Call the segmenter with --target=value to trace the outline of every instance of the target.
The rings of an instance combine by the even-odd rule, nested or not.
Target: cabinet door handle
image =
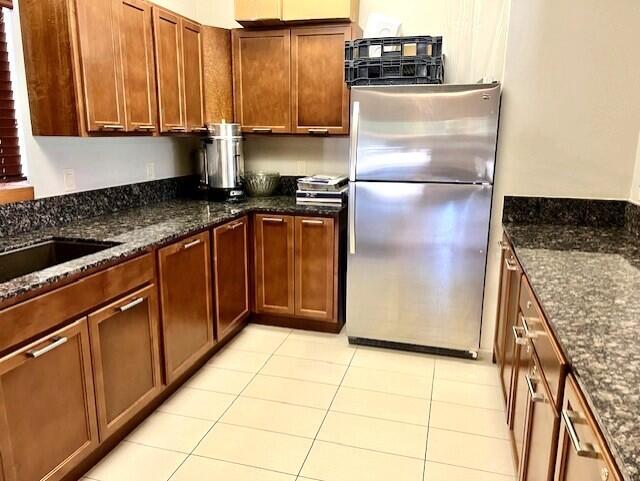
[[[170,126],[169,131],[176,132],[186,132],[186,127],[171,127]]]
[[[252,128],[252,132],[255,133],[272,133],[272,128]]]
[[[31,350],[26,353],[28,357],[33,358],[37,358],[63,345],[68,341],[68,337],[55,337],[51,339],[52,342],[48,345],[40,349],[36,350]]]
[[[505,261],[506,267],[508,271],[517,271],[518,269],[518,267],[514,260],[510,259],[505,259]]]
[[[230,230],[234,230],[239,227],[243,226],[243,223],[241,222],[237,222],[237,223],[230,225],[229,228]]]
[[[207,128],[203,127],[195,127],[191,129],[193,130],[191,131],[196,132],[207,132],[208,130]]]
[[[329,131],[327,128],[309,128],[308,131],[309,134],[314,135],[328,135]]]
[[[526,345],[528,342],[526,338],[521,335],[523,328],[518,326],[512,326],[515,342],[516,345]]]
[[[196,240],[189,242],[183,245],[183,248],[184,250],[189,249],[195,246],[200,244],[203,241],[200,239],[196,239]]]
[[[324,225],[324,221],[320,220],[313,220],[305,219],[301,221],[303,224],[316,225]]]
[[[534,386],[534,382],[537,383],[537,381],[530,376],[526,374],[525,378],[529,392],[532,402],[545,402],[545,396],[536,392],[536,387]]]
[[[498,244],[504,252],[505,251],[509,249],[508,245],[503,241],[501,240],[497,242],[499,243]]]
[[[590,444],[586,444],[583,446],[578,436],[573,423],[573,419],[579,419],[580,417],[577,412],[566,409],[562,410],[562,417],[572,445],[577,455],[582,457],[597,458],[598,454]]]
[[[125,128],[123,125],[119,124],[106,124],[101,126],[101,129],[106,130],[124,130]]]
[[[262,222],[267,222],[280,223],[284,222],[284,219],[282,218],[268,218],[266,217],[262,219],[264,221]]]
[[[136,127],[136,130],[141,131],[155,131],[156,127],[153,125],[140,125]]]
[[[143,300],[146,298],[141,297],[136,299],[135,299],[128,303],[124,305],[119,307],[119,312],[123,312],[127,311],[140,304],[145,301]]]

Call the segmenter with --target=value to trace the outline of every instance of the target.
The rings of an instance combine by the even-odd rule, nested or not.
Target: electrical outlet
[[[75,173],[74,169],[63,169],[63,178],[64,188],[66,192],[70,192],[76,190],[76,182]]]
[[[155,163],[153,162],[148,162],[146,165],[146,176],[147,180],[153,180],[156,178],[155,169]]]

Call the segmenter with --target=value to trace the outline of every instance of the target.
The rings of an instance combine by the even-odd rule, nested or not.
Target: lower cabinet
[[[101,441],[105,439],[127,421],[159,393],[162,388],[159,345],[157,296],[155,285],[150,285],[107,306],[89,315],[89,324],[94,373],[98,421]]]
[[[218,341],[225,338],[233,329],[247,318],[249,314],[249,288],[248,265],[248,217],[243,217],[214,229],[214,259],[216,316]]]
[[[0,360],[0,476],[5,481],[55,481],[61,479],[98,445],[98,428],[96,418],[94,391],[87,319],[83,318],[15,352]]]
[[[526,423],[526,419],[528,396],[528,389],[526,377],[528,372],[532,354],[532,348],[529,342],[525,340],[524,344],[516,344],[516,348],[514,354],[514,367],[510,390],[511,410],[511,423],[514,453],[516,461],[516,465],[520,465],[525,457],[525,447],[524,438]]]
[[[610,455],[603,440],[596,427],[595,422],[575,381],[571,375],[566,380],[564,391],[564,401],[562,407],[561,420],[554,481],[583,481],[587,480],[616,481],[620,480]]]
[[[211,272],[209,232],[204,232],[158,250],[160,287],[165,374],[168,384],[190,367],[214,345],[213,322],[211,303]]]

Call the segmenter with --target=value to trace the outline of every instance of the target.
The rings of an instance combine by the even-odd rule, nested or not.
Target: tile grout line
[[[278,346],[269,356],[264,362],[259,370],[251,378],[239,393],[235,397],[233,401],[229,405],[207,431],[175,470],[171,474],[166,481],[170,481],[176,473],[195,451],[212,430],[218,423],[226,413],[230,409],[246,388],[255,378],[266,364],[272,357],[277,349],[279,349],[282,345],[289,337],[294,330],[290,330]]]
[[[356,347],[347,366],[340,382],[329,405],[326,410],[324,418],[320,424],[311,444],[307,453],[299,469],[296,479],[297,480],[301,477],[301,473],[316,442],[318,436],[330,411],[334,401],[337,396],[341,386],[355,356],[358,350],[358,347]],[[343,330],[347,328],[343,326]]]
[[[437,367],[437,359],[434,363],[432,376],[430,397],[429,398],[429,409],[427,427],[426,434],[426,438],[424,451],[423,468],[422,481],[426,481],[426,462],[428,446],[429,442],[429,438],[431,423],[431,412],[433,404],[433,393],[436,376],[435,375]]]

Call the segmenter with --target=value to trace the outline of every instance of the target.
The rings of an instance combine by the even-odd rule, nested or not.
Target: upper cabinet
[[[241,124],[243,132],[262,133],[289,133],[322,135],[333,134],[349,134],[349,91],[344,80],[344,42],[360,35],[360,30],[355,24],[350,25],[303,27],[273,30],[249,30],[239,29],[232,32],[233,42],[234,92],[235,120]]]
[[[235,20],[244,25],[272,25],[287,22],[332,21],[358,21],[359,0],[327,0],[320,2],[313,0],[235,0]]]
[[[231,72],[230,65],[231,50],[229,30],[215,29],[215,34],[204,36],[202,26],[144,0],[24,0],[19,4],[33,135],[91,136],[96,135],[148,135],[162,133],[202,132],[206,121],[221,121],[221,115],[230,111]],[[203,70],[206,61],[215,66],[206,86],[203,80]],[[216,106],[211,115],[207,116],[205,101],[207,85],[211,88],[209,104]],[[223,97],[219,102],[215,97],[219,92]],[[213,44],[209,47],[203,43],[208,40]]]

